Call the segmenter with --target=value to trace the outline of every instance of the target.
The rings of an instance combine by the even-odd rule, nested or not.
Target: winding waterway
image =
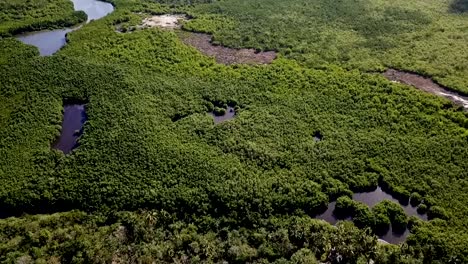
[[[36,46],[39,50],[41,56],[50,56],[56,52],[66,44],[66,34],[72,31],[79,29],[82,26],[75,26],[77,27],[54,30],[33,32],[19,35],[15,38],[26,44]],[[84,11],[88,17],[87,23],[93,20],[101,18],[112,12],[115,8],[110,3],[94,0],[72,0],[75,11]]]

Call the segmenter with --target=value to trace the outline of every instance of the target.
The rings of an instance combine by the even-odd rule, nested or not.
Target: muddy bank
[[[217,62],[220,63],[229,65],[232,64],[268,64],[272,62],[276,57],[276,53],[274,51],[262,52],[258,52],[253,49],[237,49],[229,48],[217,45],[213,45],[211,41],[211,36],[207,34],[197,33],[191,33],[182,35],[182,41],[188,45],[192,46],[199,50],[202,53],[208,56],[214,57]]]
[[[383,76],[392,81],[405,84],[410,85],[424,91],[440,96],[444,97],[456,104],[462,106],[466,110],[468,110],[468,96],[465,96],[458,93],[450,90],[436,83],[429,78],[418,75],[418,74],[400,71],[393,69],[389,69],[383,73]]]

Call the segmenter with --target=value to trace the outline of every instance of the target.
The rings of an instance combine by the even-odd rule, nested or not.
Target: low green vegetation
[[[466,0],[416,0],[412,1],[400,0],[392,1],[376,0],[343,0],[339,1],[321,0],[290,0],[286,1],[266,0],[249,1],[239,0],[231,0],[196,6],[188,9],[196,18],[184,26],[191,30],[213,33],[217,43],[235,47],[251,47],[261,50],[277,50],[287,57],[296,59],[309,67],[320,68],[338,64],[348,69],[359,69],[365,71],[380,71],[388,67],[417,72],[421,74],[431,76],[440,83],[458,91],[468,93],[466,78],[468,72],[466,46],[468,39],[468,31],[466,25],[466,13],[468,5]]]
[[[74,11],[73,4],[71,1],[67,0],[4,0],[0,2],[0,37],[6,37],[22,33],[41,30],[68,27],[86,21],[87,17],[83,11]]]
[[[414,10],[422,1],[384,3],[307,1],[268,1],[242,2],[235,0],[207,3],[161,5],[153,2],[117,0],[115,12],[68,35],[68,45],[52,57],[38,57],[38,51],[11,38],[0,39],[0,212],[2,216],[81,210],[45,216],[30,216],[0,220],[0,261],[91,262],[163,262],[218,263],[224,259],[232,263],[310,263],[335,260],[337,255],[346,256],[348,264],[372,259],[380,263],[466,263],[468,254],[467,218],[468,210],[468,114],[448,101],[362,71],[384,69],[384,58],[398,58],[403,64],[387,64],[415,70],[413,60],[397,55],[406,53],[405,39],[438,25],[459,37],[463,30],[442,23],[466,22],[466,17],[448,12],[448,2],[428,1],[423,12]],[[177,32],[153,28],[124,33],[115,32],[118,24],[136,25],[146,13],[184,12],[205,18],[208,27],[199,31],[213,31],[216,40],[231,46],[280,50],[280,55],[272,64],[259,66],[221,65],[181,42]],[[70,99],[87,101],[87,121],[78,147],[69,156],[50,148],[61,129],[63,102]],[[376,187],[379,183],[397,197],[413,201],[432,218],[429,222],[406,218],[399,205],[384,201],[372,209],[342,196]],[[460,90],[466,75],[456,67],[463,58],[462,39],[455,38],[450,49],[430,50],[436,56],[447,56],[443,62],[427,60],[421,53],[419,68],[448,74],[439,80]],[[376,239],[365,227],[402,226],[408,224],[412,233],[405,244],[398,246],[377,246]],[[338,197],[337,208],[352,209],[358,230],[346,222],[336,228],[312,218]],[[236,118],[216,125],[208,112],[236,105]],[[389,31],[395,34],[385,53],[372,39],[387,43]],[[374,20],[352,13],[342,17],[342,13],[367,10]],[[185,27],[202,27],[196,18]],[[441,21],[418,12],[439,14]],[[338,25],[349,24],[342,34],[338,34]],[[379,26],[389,27],[375,38]],[[417,26],[409,28],[398,17]],[[349,55],[348,61],[336,58]]]

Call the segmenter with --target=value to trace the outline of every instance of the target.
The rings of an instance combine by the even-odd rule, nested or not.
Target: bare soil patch
[[[254,49],[234,49],[212,44],[211,40],[211,36],[207,34],[197,33],[188,33],[190,34],[185,34],[182,37],[183,42],[198,49],[202,53],[208,56],[214,57],[217,62],[220,63],[229,65],[232,64],[268,64],[272,62],[276,57],[276,53],[273,51],[262,52],[258,52]]]
[[[142,21],[142,27],[156,27],[172,29],[179,29],[181,26],[180,22],[187,19],[186,15],[166,14],[164,15],[158,15],[146,18]]]
[[[393,69],[389,69],[383,73],[383,76],[392,81],[393,81],[410,85],[424,91],[440,96],[444,97],[448,99],[454,103],[463,106],[464,110],[468,110],[468,97],[460,94],[438,84],[429,78],[418,75],[418,74],[400,71]]]

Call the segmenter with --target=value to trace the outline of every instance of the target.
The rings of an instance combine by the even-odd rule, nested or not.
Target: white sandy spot
[[[180,28],[181,27],[180,22],[187,19],[185,15],[171,15],[165,14],[167,15],[159,15],[146,18],[142,21],[143,25],[143,27],[158,27],[172,29]]]

